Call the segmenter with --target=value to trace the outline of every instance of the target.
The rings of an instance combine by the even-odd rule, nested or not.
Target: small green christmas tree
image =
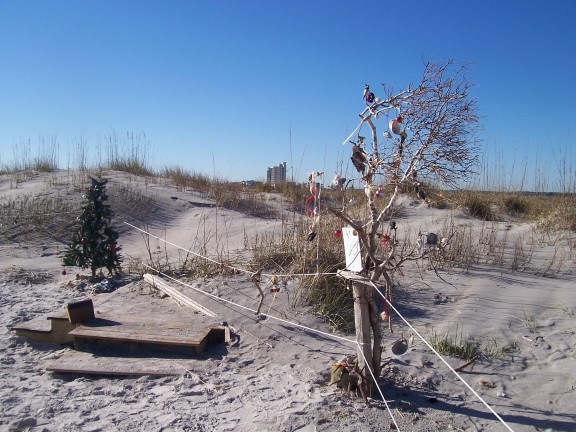
[[[111,274],[118,274],[122,258],[119,254],[121,248],[117,244],[119,235],[111,225],[112,212],[110,206],[105,203],[107,199],[106,188],[107,180],[98,180],[91,178],[92,183],[85,196],[86,200],[82,207],[82,213],[78,218],[78,227],[67,248],[63,260],[63,265],[81,267],[82,269],[91,268],[92,276],[96,276],[97,269],[105,267]]]

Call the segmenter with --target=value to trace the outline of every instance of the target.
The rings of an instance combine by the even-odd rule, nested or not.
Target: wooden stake
[[[356,331],[356,340],[358,344],[357,351],[357,356],[358,366],[360,370],[369,370],[374,371],[373,354],[371,340],[371,327],[369,298],[373,295],[371,287],[364,284],[352,281],[352,285],[354,302],[355,327]],[[371,396],[374,384],[371,374],[367,372],[366,377],[368,396]]]

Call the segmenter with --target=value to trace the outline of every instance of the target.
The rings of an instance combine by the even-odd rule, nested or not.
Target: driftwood
[[[150,274],[144,274],[144,280],[168,295],[172,298],[179,303],[190,307],[210,317],[216,317],[217,314],[186,296],[174,288],[168,285],[165,281],[158,277]]]
[[[260,285],[262,268],[258,270],[258,271],[252,274],[251,279],[252,281],[255,285],[259,292],[260,299],[255,315],[259,315],[264,301],[264,293]]]
[[[453,369],[457,372],[460,372],[467,367],[475,363],[475,362],[477,358],[476,356],[461,366],[457,368]]]

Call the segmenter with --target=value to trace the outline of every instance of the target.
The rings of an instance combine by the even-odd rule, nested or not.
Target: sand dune
[[[14,333],[12,326],[64,308],[70,302],[92,296],[97,306],[109,300],[156,307],[168,316],[187,314],[201,320],[197,313],[161,296],[135,275],[124,277],[124,285],[111,294],[90,294],[90,284],[78,284],[75,270],[61,274],[62,243],[19,231],[18,222],[8,226],[5,212],[0,245],[0,430],[54,431],[186,431],[391,431],[392,416],[378,396],[367,406],[360,397],[329,386],[331,364],[355,352],[354,335],[334,333],[307,306],[291,307],[299,283],[292,277],[275,297],[269,290],[268,276],[263,277],[266,295],[262,309],[269,317],[254,314],[260,297],[248,273],[169,283],[176,289],[218,314],[217,321],[225,321],[233,328],[230,345],[213,347],[196,359],[172,360],[183,368],[182,375],[161,377],[119,377],[47,373],[46,364],[67,354],[72,348],[31,341]],[[554,244],[537,238],[530,225],[516,222],[487,223],[471,218],[461,211],[436,210],[405,197],[398,232],[437,231],[448,223],[467,230],[479,239],[491,229],[499,236],[506,235],[511,249],[519,238],[533,254],[530,270],[516,271],[489,263],[489,257],[467,269],[440,269],[440,279],[425,261],[406,266],[396,280],[395,305],[404,318],[423,336],[460,334],[502,353],[491,358],[485,356],[459,374],[514,431],[576,431],[576,304],[574,268],[574,233],[567,233]],[[180,259],[187,249],[198,252],[203,245],[211,256],[233,258],[245,256],[244,239],[280,229],[281,219],[251,217],[234,211],[220,208],[197,192],[180,190],[159,182],[152,183],[123,173],[110,173],[110,187],[134,191],[135,201],[113,202],[123,251],[128,259],[148,261],[150,252],[167,259]],[[393,321],[393,334],[384,329],[384,360],[388,362],[380,379],[381,389],[395,421],[402,431],[492,431],[509,430],[396,315]],[[0,178],[0,204],[34,195],[52,196],[72,204],[81,194],[66,181],[65,173],[38,175],[16,186],[8,175]],[[390,346],[403,335],[412,342],[406,355],[393,356]],[[455,369],[465,361],[449,356],[445,360]],[[155,235],[147,246],[142,233],[134,226]],[[552,261],[560,269],[543,276]],[[282,211],[288,211],[281,201],[271,201]],[[511,260],[513,250],[499,251]],[[561,262],[554,256],[560,254],[566,258]]]

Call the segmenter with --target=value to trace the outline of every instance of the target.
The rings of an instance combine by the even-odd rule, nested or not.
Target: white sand
[[[184,362],[189,372],[180,376],[124,378],[54,374],[45,371],[46,363],[65,354],[70,348],[30,341],[11,332],[11,326],[63,308],[68,302],[87,297],[88,292],[64,286],[76,273],[61,274],[62,245],[36,238],[27,243],[8,239],[11,227],[3,226],[0,244],[0,430],[69,431],[228,431],[388,431],[393,421],[381,400],[373,400],[368,408],[360,398],[327,385],[331,363],[356,352],[353,344],[269,318],[258,321],[253,313],[198,294],[193,287],[253,309],[258,305],[257,291],[247,275],[191,281],[189,286],[171,284],[182,292],[216,312],[235,329],[232,345],[211,350],[199,359]],[[472,336],[486,346],[501,347],[515,344],[517,350],[492,360],[483,358],[460,374],[514,431],[576,431],[576,296],[574,292],[574,252],[567,249],[574,241],[574,232],[556,240],[532,237],[533,229],[526,224],[510,223],[488,225],[513,238],[536,242],[530,270],[514,271],[484,264],[441,272],[442,281],[424,263],[404,268],[395,292],[395,305],[412,326],[429,340],[431,333]],[[493,431],[508,430],[455,375],[395,316],[393,335],[384,330],[384,360],[391,360],[383,372],[382,390],[401,431]],[[202,231],[216,253],[242,251],[244,238],[278,228],[279,220],[258,219],[201,204],[211,204],[197,194],[160,184],[146,184],[124,174],[114,173],[112,187],[122,184],[141,188],[155,201],[148,209],[158,215],[147,228],[138,224],[138,215],[129,221],[176,245],[190,248]],[[421,230],[439,231],[450,219],[461,229],[472,229],[477,237],[489,226],[458,212],[435,210],[406,200],[406,216],[398,220],[398,233]],[[291,308],[289,297],[293,299],[298,282],[292,279],[273,301],[268,284],[264,312],[328,333],[330,329],[306,307]],[[28,194],[65,194],[48,180],[56,174],[35,177],[14,188],[9,176],[0,178],[0,203]],[[155,304],[169,312],[183,309],[169,298],[159,299],[141,280],[126,285],[110,296],[121,296],[125,301]],[[141,233],[123,224],[120,241],[126,254],[146,260],[148,253]],[[393,356],[389,348],[402,334],[413,341],[408,353],[400,357]],[[156,256],[178,257],[181,251],[156,239],[150,245]],[[541,276],[555,255],[563,254],[562,270],[549,277]],[[465,363],[460,358],[444,357],[455,368]],[[92,295],[96,304],[109,294]],[[354,335],[339,335],[352,340]]]

